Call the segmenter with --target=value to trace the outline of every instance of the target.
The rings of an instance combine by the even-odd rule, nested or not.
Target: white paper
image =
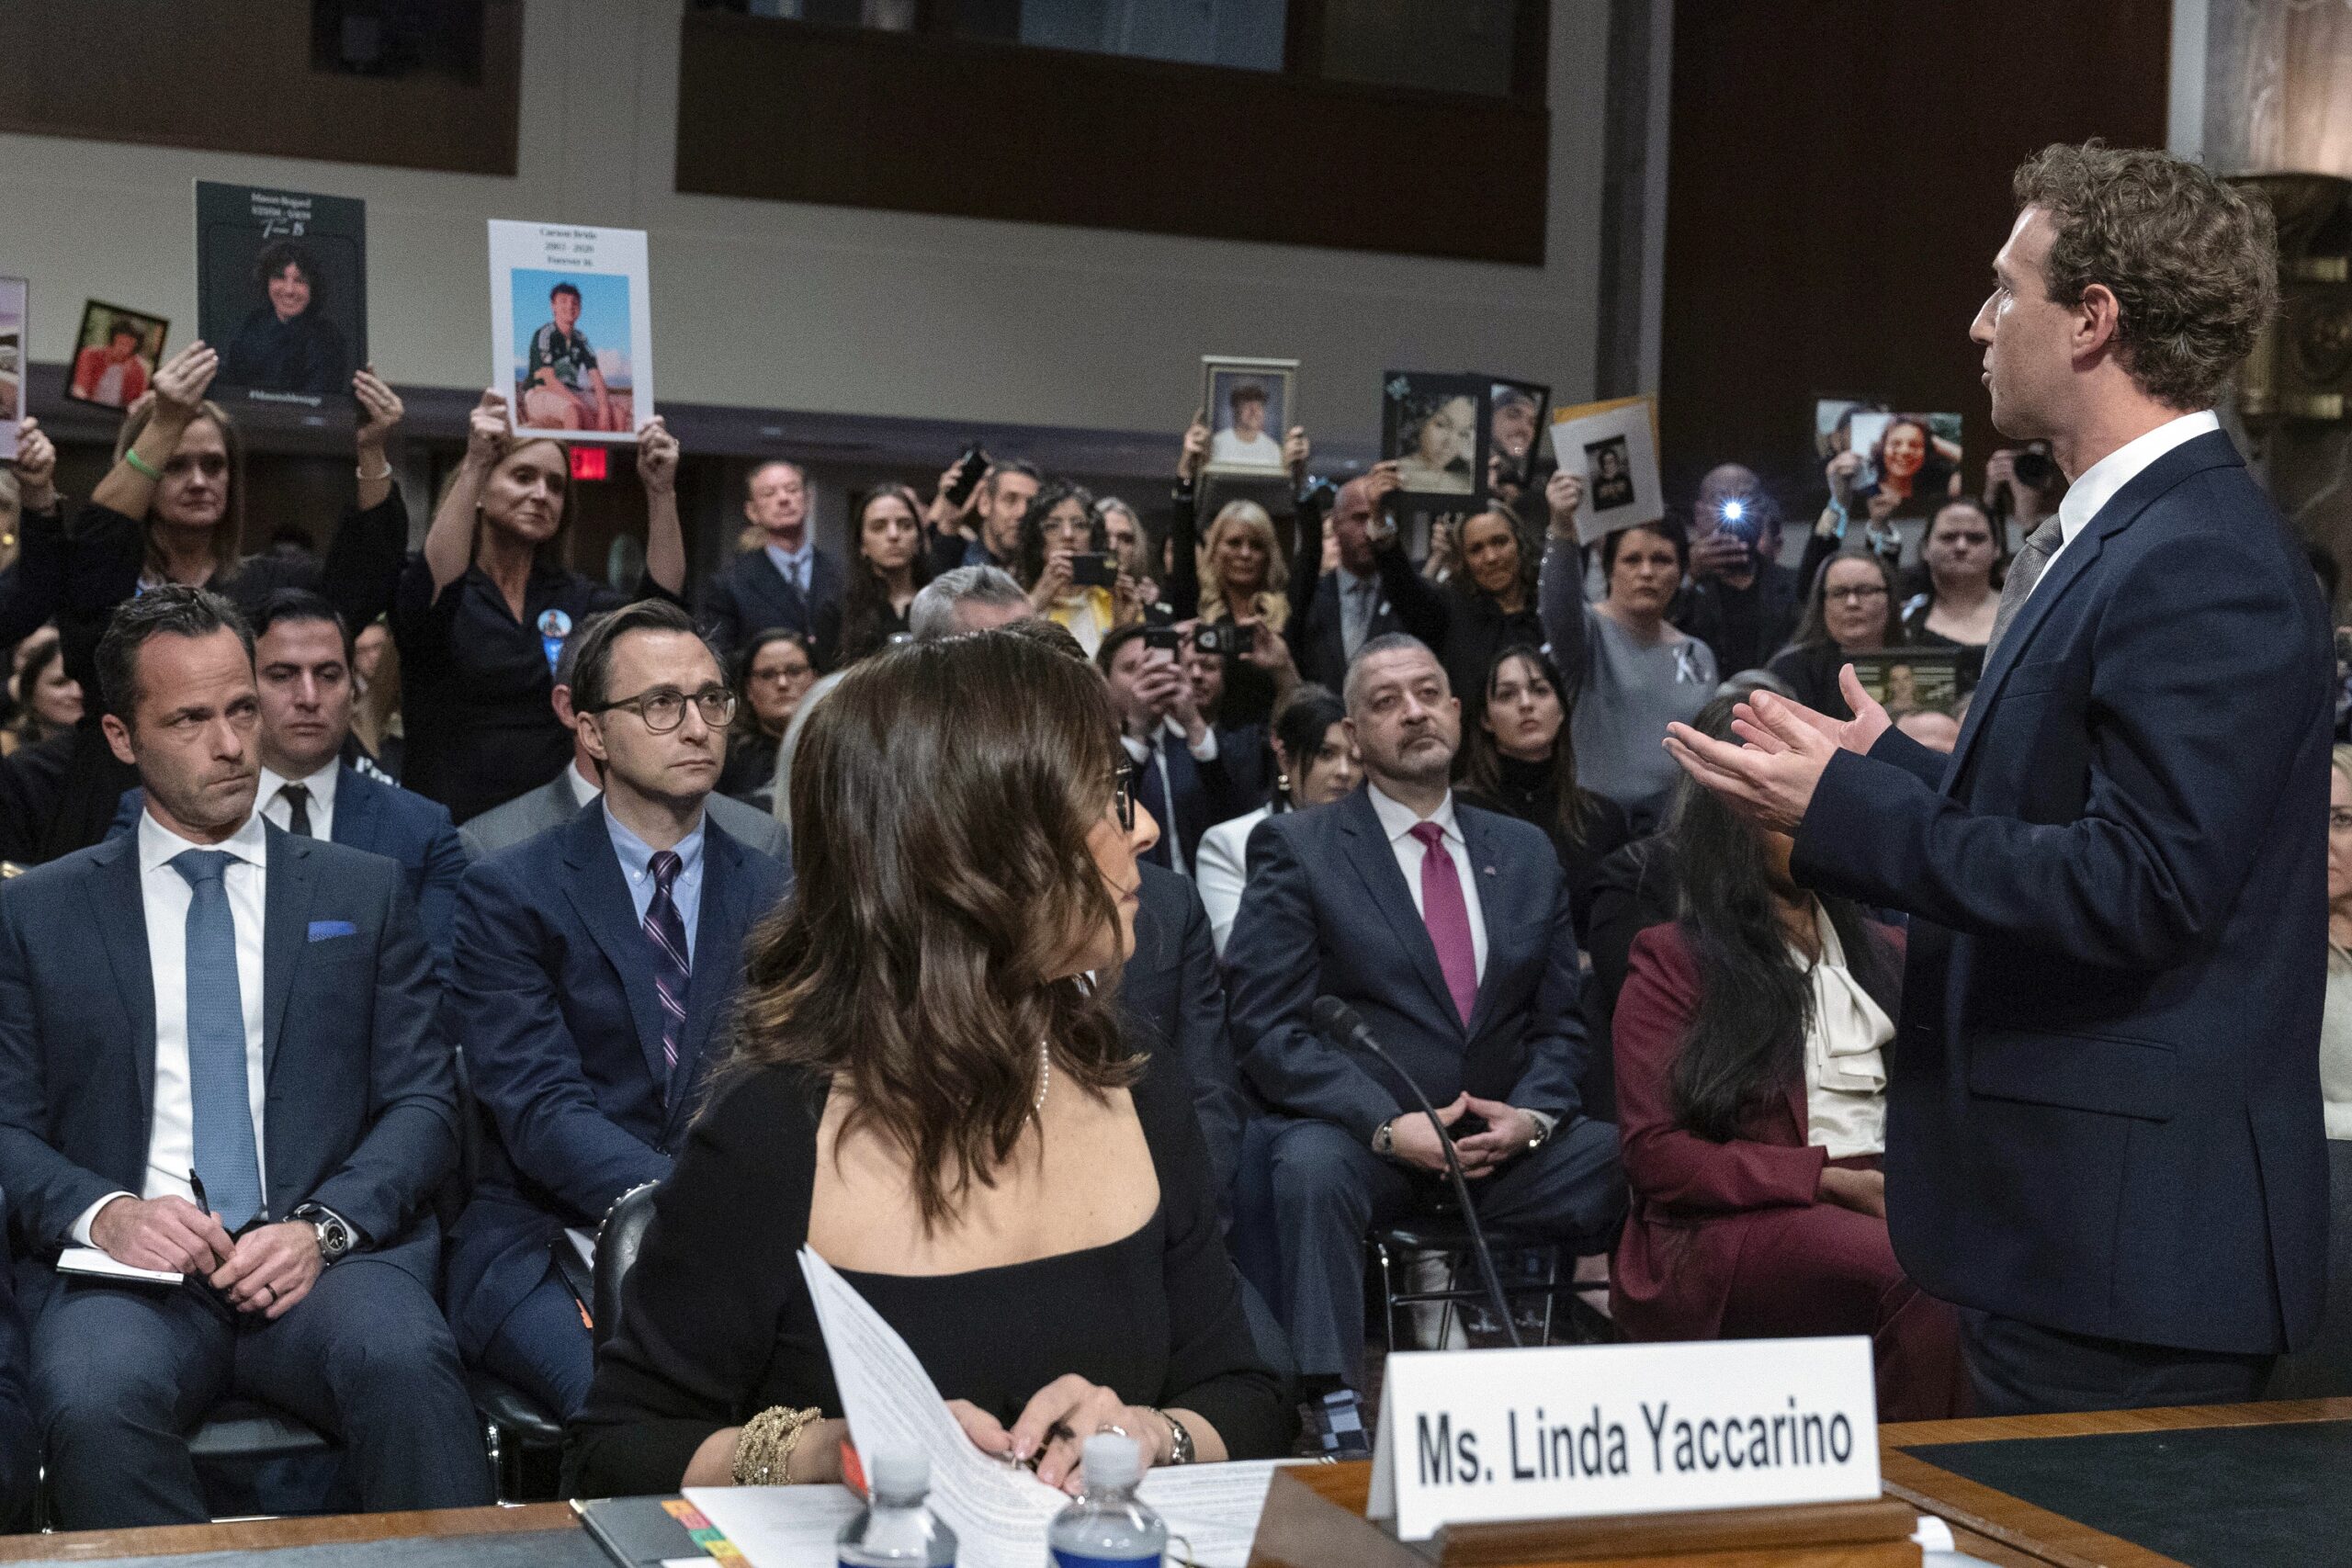
[[[1925,1551],[1950,1553],[1957,1551],[1955,1540],[1947,1522],[1936,1516],[1919,1515],[1917,1518],[1915,1531],[1910,1539]]]
[[[185,1278],[181,1272],[148,1269],[122,1263],[102,1250],[93,1247],[75,1247],[63,1249],[56,1266],[60,1272],[165,1285],[179,1285]]]
[[[845,1486],[811,1484],[789,1486],[685,1488],[684,1495],[756,1568],[815,1568],[836,1562],[835,1544],[841,1530],[862,1510],[862,1500]],[[709,1568],[709,1557],[694,1559],[700,1568]]]
[[[1043,1560],[1046,1526],[1071,1501],[1067,1495],[1036,1480],[1027,1469],[990,1459],[971,1444],[906,1341],[822,1258],[805,1247],[799,1254],[855,1446],[863,1457],[881,1449],[911,1449],[924,1453],[931,1465],[930,1506],[957,1536],[959,1561],[972,1568],[1033,1568]],[[1202,1568],[1244,1568],[1275,1464],[1262,1461],[1158,1470],[1147,1473],[1137,1495],[1165,1518],[1172,1539],[1181,1536]],[[759,1568],[794,1568],[814,1558],[762,1559],[697,1494],[691,1497]]]
[[[1576,516],[1578,542],[1588,546],[1611,533],[1661,521],[1664,512],[1650,401],[1643,400],[1593,414],[1574,408],[1556,411],[1550,435],[1559,469],[1585,479],[1585,498]],[[1604,452],[1617,467],[1613,480],[1601,466]]]
[[[492,381],[507,400],[515,431],[564,440],[633,443],[636,431],[656,413],[651,345],[648,237],[642,231],[492,220],[488,223],[492,326]],[[583,335],[613,401],[621,430],[536,424],[523,405],[523,383],[533,333],[551,321],[553,289],[566,284],[578,296],[581,310],[574,330]],[[579,391],[590,390],[584,377]]]

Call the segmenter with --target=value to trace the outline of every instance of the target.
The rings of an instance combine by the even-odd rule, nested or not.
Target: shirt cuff
[[[118,1199],[133,1198],[135,1194],[126,1191],[115,1191],[107,1194],[88,1207],[76,1220],[71,1229],[71,1235],[77,1246],[96,1247],[92,1235],[92,1227],[96,1218],[102,1209]]]
[[[1205,762],[1216,761],[1219,755],[1216,730],[1213,726],[1204,727],[1202,741],[1196,745],[1188,744],[1188,749],[1195,761]]]
[[[1540,1137],[1547,1142],[1557,1126],[1557,1119],[1551,1114],[1536,1110],[1521,1107],[1521,1111],[1537,1123]]]

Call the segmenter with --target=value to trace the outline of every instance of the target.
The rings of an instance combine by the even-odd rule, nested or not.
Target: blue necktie
[[[1163,868],[1174,869],[1173,854],[1176,828],[1159,765],[1160,741],[1157,736],[1146,743],[1146,756],[1137,765],[1137,799],[1144,809],[1149,813],[1160,829],[1159,839],[1142,858]]]
[[[169,863],[189,885],[192,896],[186,926],[186,1015],[195,1167],[211,1207],[232,1233],[239,1229],[262,1211],[262,1189],[249,1090],[246,1028],[242,1005],[235,927],[224,884],[224,870],[234,857],[222,851],[189,850]]]
[[[674,1075],[686,1018],[685,1003],[691,974],[686,934],[673,896],[673,885],[683,867],[682,858],[673,851],[654,852],[649,864],[656,888],[649,903],[644,925],[653,949],[653,975],[662,1016],[662,1043],[665,1066]]]

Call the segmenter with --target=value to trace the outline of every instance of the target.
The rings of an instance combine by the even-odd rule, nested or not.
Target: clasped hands
[[[1760,690],[1734,708],[1732,729],[1744,745],[1712,739],[1687,724],[1669,724],[1663,745],[1688,774],[1739,814],[1768,830],[1794,835],[1831,759],[1840,749],[1866,756],[1892,725],[1885,708],[1864,690],[1850,662],[1840,669],[1840,688],[1855,716],[1843,722]]]
[[[1526,1152],[1540,1125],[1529,1111],[1470,1095],[1464,1091],[1447,1106],[1436,1108],[1437,1120],[1450,1129],[1465,1115],[1476,1114],[1487,1122],[1483,1130],[1453,1142],[1465,1180],[1475,1180],[1492,1175],[1511,1158]],[[1417,1111],[1399,1115],[1391,1125],[1391,1153],[1396,1160],[1432,1173],[1442,1173],[1448,1168],[1443,1147],[1428,1117]]]
[[[238,1310],[276,1320],[309,1294],[323,1268],[315,1228],[303,1219],[263,1224],[232,1237],[217,1213],[207,1213],[180,1197],[167,1196],[149,1201],[122,1197],[107,1203],[91,1221],[91,1241],[118,1262],[142,1269],[202,1276]]]

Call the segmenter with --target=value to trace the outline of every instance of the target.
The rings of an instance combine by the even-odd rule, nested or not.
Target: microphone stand
[[[1448,1174],[1468,1231],[1484,1288],[1512,1347],[1524,1348],[1499,1279],[1449,1131],[1414,1079],[1390,1056],[1355,1010],[1336,998],[1319,998],[1313,1007],[1314,1021],[1326,1035],[1347,1046],[1363,1050],[1378,1059],[1406,1086],[1433,1130],[1445,1158]]]

